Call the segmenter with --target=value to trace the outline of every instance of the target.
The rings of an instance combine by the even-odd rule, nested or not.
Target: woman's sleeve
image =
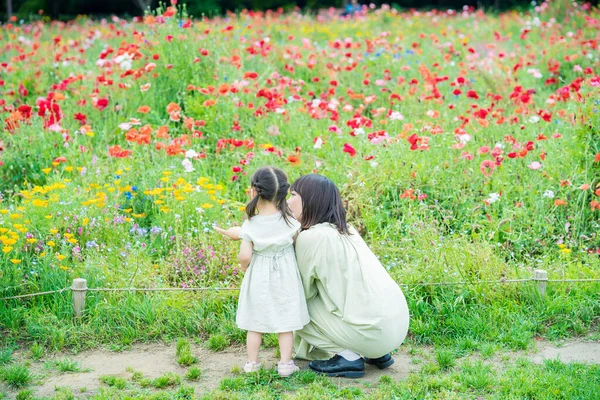
[[[315,272],[316,260],[315,256],[317,243],[314,243],[314,238],[312,238],[311,232],[302,232],[297,238],[295,250],[297,262],[304,290],[305,297],[307,302],[313,299],[318,293],[316,286],[316,279]]]

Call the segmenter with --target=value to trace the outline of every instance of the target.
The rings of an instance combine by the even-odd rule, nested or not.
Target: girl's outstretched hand
[[[216,225],[213,225],[213,229],[217,232],[223,235],[228,237],[233,240],[240,240],[239,233],[241,229],[241,227],[237,226],[231,227],[225,230]]]

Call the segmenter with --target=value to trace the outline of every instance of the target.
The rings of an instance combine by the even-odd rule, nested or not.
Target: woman
[[[339,191],[332,181],[320,175],[313,174],[302,176],[291,185],[291,197],[288,201],[289,208],[303,227],[296,240],[295,251],[307,302],[311,322],[295,334],[294,347],[298,358],[316,360],[328,357],[332,353],[336,354],[328,360],[311,361],[309,365],[311,369],[330,376],[359,377],[364,376],[364,361],[382,369],[390,366],[394,362],[389,353],[400,345],[406,337],[409,321],[409,313],[406,301],[402,292],[354,228],[348,226]]]
[[[295,251],[311,322],[294,333],[294,346],[297,358],[313,360],[308,364],[312,370],[332,376],[355,378],[363,376],[365,372],[364,362],[384,369],[393,364],[390,352],[400,346],[406,337],[409,321],[409,313],[406,301],[402,292],[354,228],[346,223],[346,214],[338,189],[332,181],[320,175],[312,174],[301,177],[292,184],[288,206],[301,225],[301,230],[296,240]],[[225,230],[215,227],[217,231],[233,239],[239,240],[239,226]]]

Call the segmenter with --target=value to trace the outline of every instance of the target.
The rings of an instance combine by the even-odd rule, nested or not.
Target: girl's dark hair
[[[346,219],[346,211],[343,205],[339,190],[331,180],[323,176],[316,174],[309,174],[301,177],[294,181],[291,186],[291,190],[299,194],[302,200],[302,208],[301,223],[303,231],[319,223],[328,222],[336,226],[339,232],[343,234],[349,234],[348,225]]]
[[[287,204],[286,199],[290,186],[286,174],[280,169],[275,167],[267,166],[258,169],[251,177],[251,186],[256,191],[256,195],[246,206],[246,213],[249,219],[250,219],[258,213],[257,206],[260,198],[274,203],[282,215],[287,224],[291,226],[290,218],[293,216]]]

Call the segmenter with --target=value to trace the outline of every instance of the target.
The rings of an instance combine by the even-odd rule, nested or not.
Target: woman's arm
[[[253,249],[253,243],[245,240],[242,240],[239,253],[238,258],[240,264],[240,268],[245,272],[251,260]]]
[[[305,231],[298,235],[296,239],[295,248],[296,257],[306,300],[308,302],[318,295],[316,284],[315,267],[315,255],[317,243],[312,238],[312,232]]]

